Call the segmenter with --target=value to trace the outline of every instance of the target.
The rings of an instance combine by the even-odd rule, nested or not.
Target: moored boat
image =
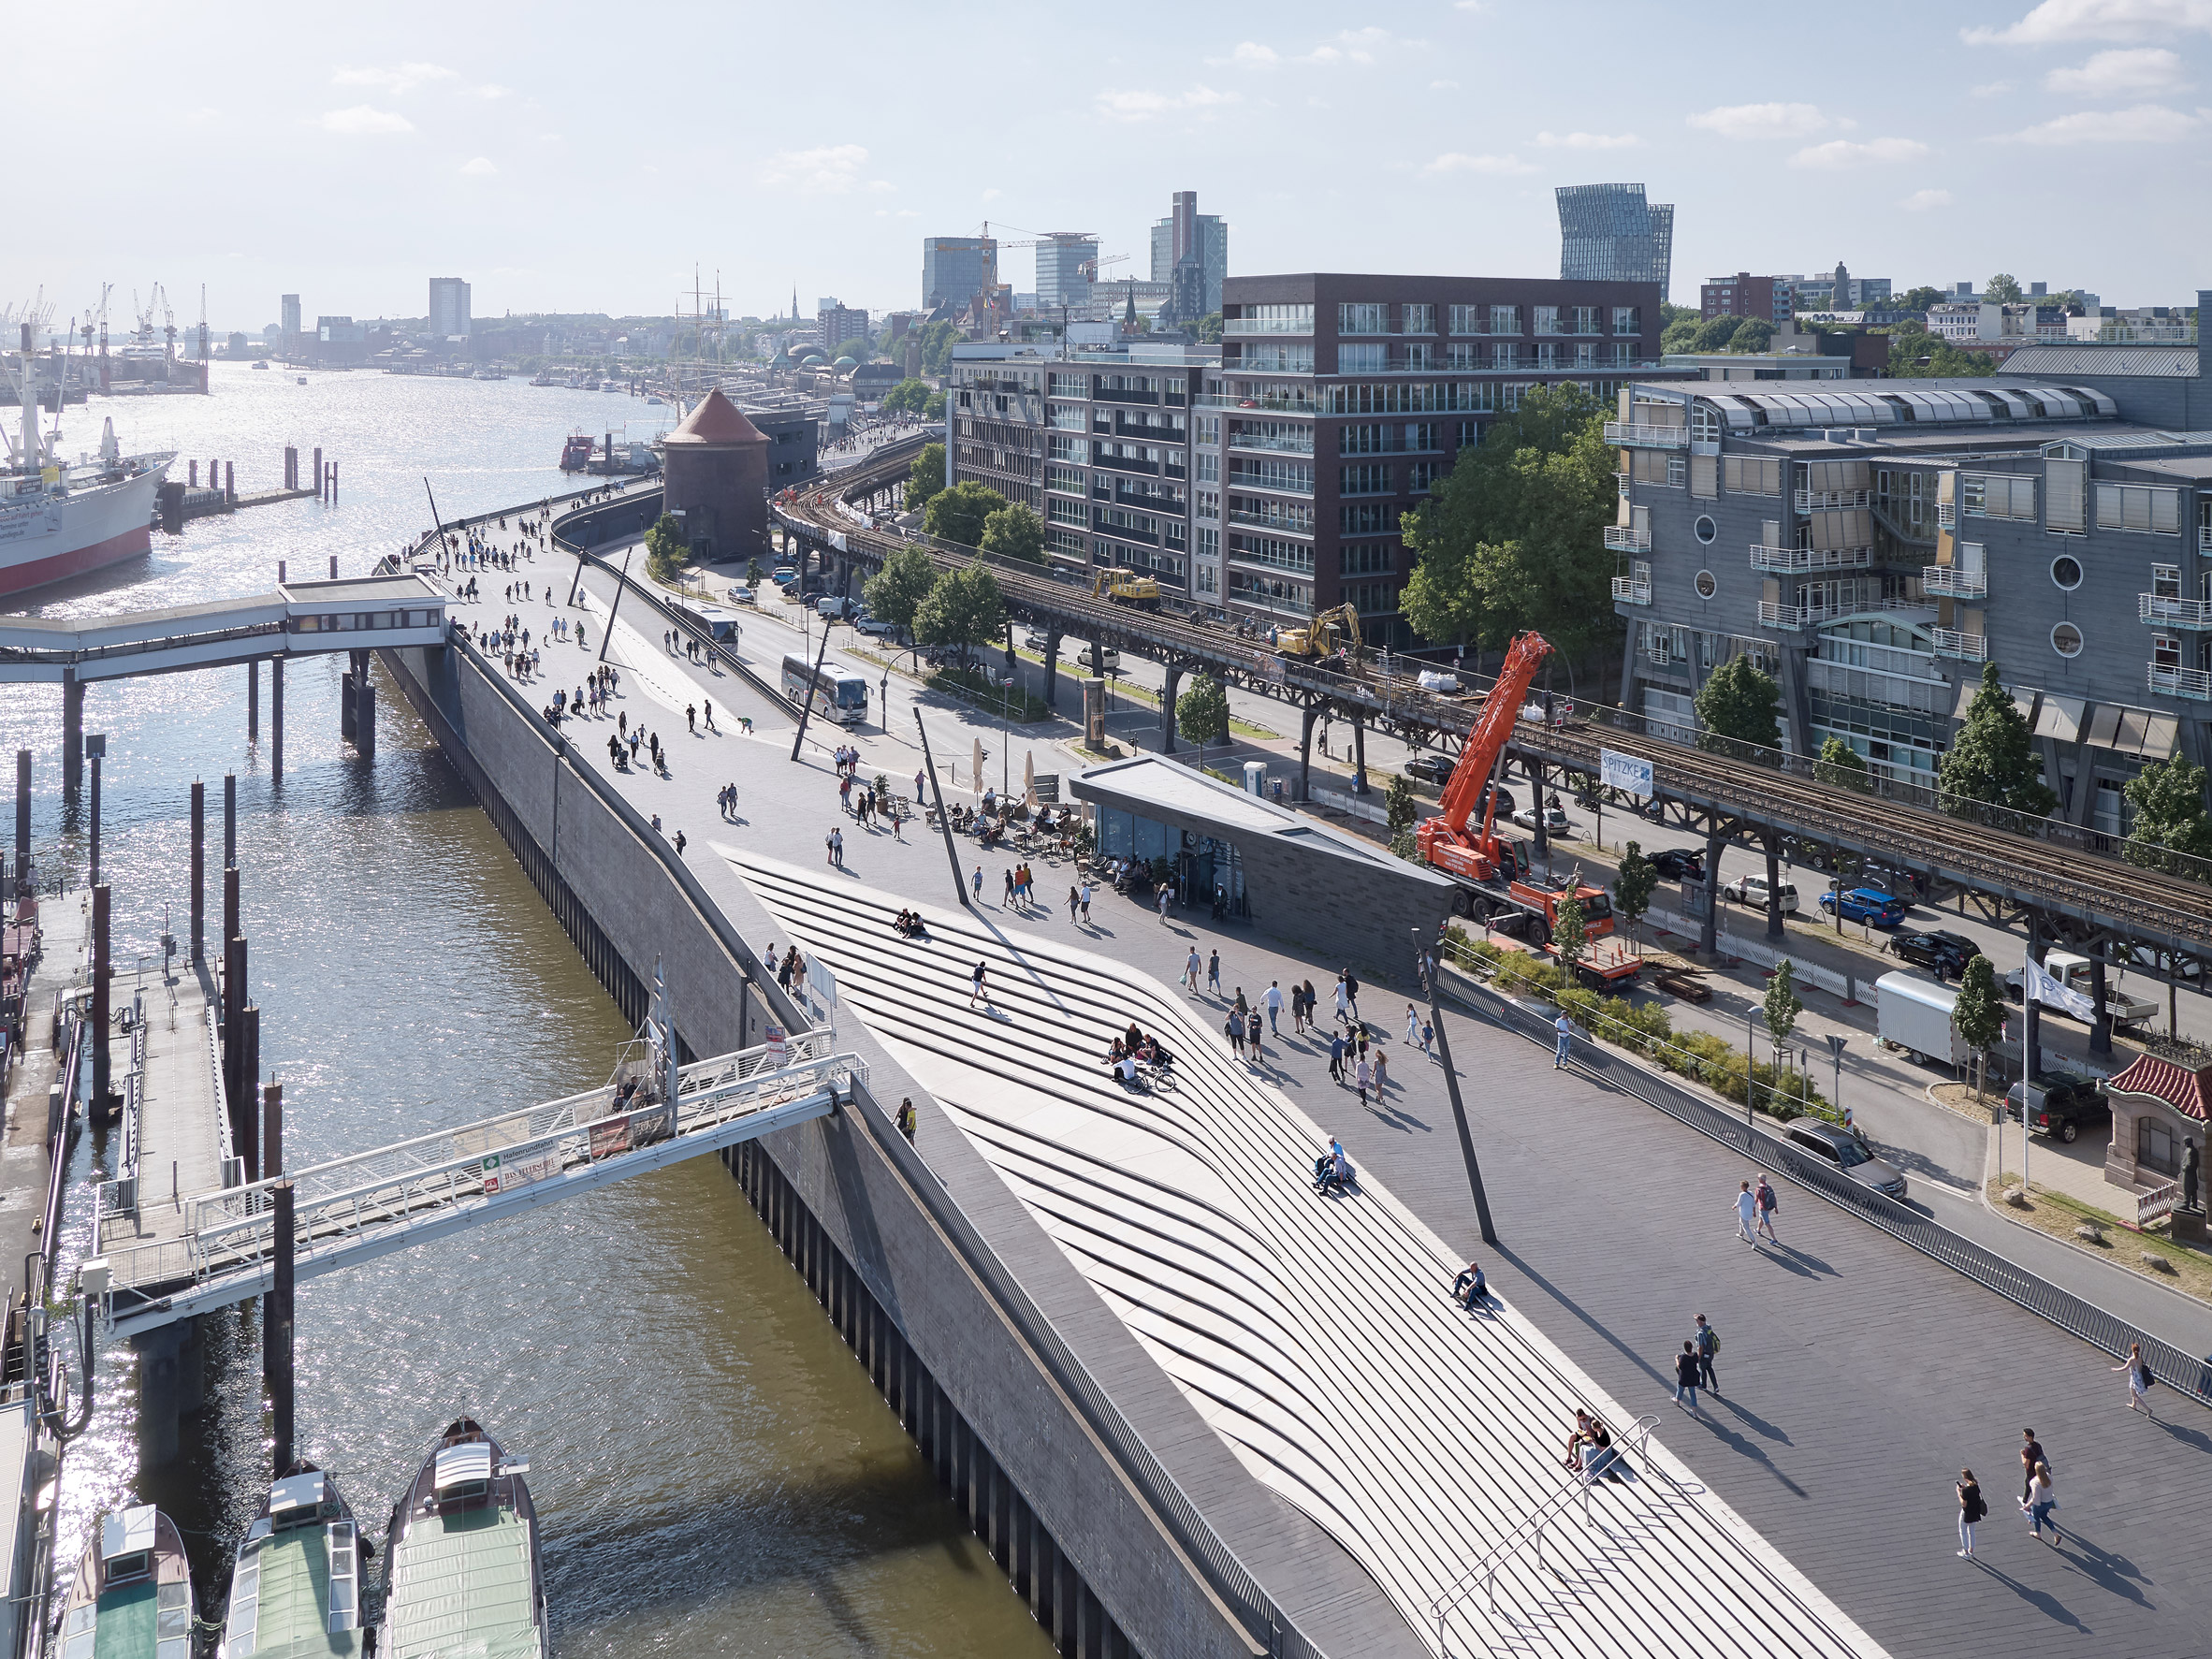
[[[99,1518],[63,1609],[59,1659],[191,1659],[195,1615],[189,1566],[178,1527],[153,1506],[140,1506]]]
[[[39,429],[35,361],[26,325],[20,364],[21,425],[0,464],[0,598],[96,570],[148,552],[154,500],[173,454],[124,456],[109,420],[97,454],[72,464],[61,459],[57,438]]]
[[[392,1512],[386,1551],[383,1612],[375,1642],[379,1659],[433,1659],[464,1653],[487,1659],[542,1659],[546,1644],[546,1612],[535,1511],[523,1477],[528,1464],[510,1462],[476,1421],[463,1417],[450,1424],[428,1455],[409,1491]]]
[[[577,431],[572,433],[565,441],[559,467],[565,472],[583,471],[590,462],[593,451],[593,441],[588,433]]]
[[[256,1653],[273,1658],[313,1652],[320,1659],[353,1659],[364,1652],[360,1609],[360,1564],[369,1550],[332,1478],[311,1463],[301,1462],[284,1478],[274,1482],[237,1551],[218,1659],[250,1659]]]

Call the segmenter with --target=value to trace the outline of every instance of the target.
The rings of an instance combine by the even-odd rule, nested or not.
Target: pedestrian
[[[1957,1552],[1959,1558],[1974,1559],[1974,1526],[1988,1511],[1978,1483],[1970,1468],[1962,1468],[1957,1486],[1959,1503],[1958,1532],[1961,1547]]]
[[[1387,1055],[1377,1047],[1374,1059],[1374,1081],[1376,1102],[1378,1106],[1382,1103],[1384,1090],[1387,1080]]]
[[[1773,1217],[1778,1208],[1776,1194],[1763,1172],[1758,1180],[1754,1194],[1757,1202],[1758,1217],[1757,1230],[1779,1245],[1780,1240],[1773,1223]]]
[[[1742,1181],[1734,1201],[1734,1208],[1739,1219],[1739,1235],[1746,1242],[1756,1244],[1753,1225],[1756,1210],[1756,1201],[1749,1181]]]
[[[1341,1084],[1344,1079],[1345,1041],[1341,1031],[1332,1031],[1330,1049],[1330,1074],[1332,1080]]]
[[[832,832],[836,865],[840,870],[843,866],[844,842],[841,828],[834,828]]]
[[[1340,973],[1334,994],[1334,1007],[1336,1022],[1341,1025],[1346,1024],[1349,1003],[1344,975]]]
[[[2132,1342],[2129,1354],[2122,1365],[2109,1368],[2116,1372],[2125,1371],[2128,1375],[2131,1410],[2140,1410],[2156,1419],[2147,1401],[2148,1390],[2155,1385],[2155,1378],[2142,1354],[2140,1342]]]
[[[910,1097],[902,1098],[896,1119],[896,1127],[911,1145],[914,1142],[916,1129],[916,1111]]]
[[[1360,989],[1360,983],[1355,973],[1348,968],[1344,971],[1343,978],[1351,1016],[1354,1023],[1359,1023],[1361,1018],[1358,1008],[1357,1001]]]
[[[1308,979],[1303,983],[1304,1020],[1309,1029],[1317,1026],[1317,993],[1312,981]]]
[[[674,838],[675,849],[680,858],[683,854],[686,844],[686,838],[684,834],[679,828],[676,833]]]
[[[1674,1358],[1678,1382],[1674,1396],[1678,1404],[1684,1404],[1695,1414],[1698,1409],[1696,1396],[1700,1372],[1698,1359],[1692,1342],[1686,1339],[1682,1345],[1682,1351]]]
[[[1419,1041],[1419,1020],[1413,1004],[1409,1002],[1405,1010],[1405,1041],[1409,1046]]]
[[[1356,1084],[1361,1107],[1365,1108],[1371,1080],[1369,1064],[1362,1058],[1357,1062],[1355,1072]]]
[[[979,960],[972,971],[970,1007],[975,1007],[980,1001],[986,1010],[992,1009],[986,983],[987,971],[985,962]]]
[[[1168,914],[1171,895],[1168,883],[1162,882],[1157,889],[1157,905],[1158,915],[1163,924],[1168,924]]]
[[[697,709],[695,705],[688,705],[686,709],[688,729],[691,735],[696,735],[697,732]]]
[[[2045,1463],[2046,1455],[2031,1427],[2022,1430],[2023,1443],[2019,1454],[2023,1469],[2023,1485],[2021,1502],[2025,1504],[2031,1487],[2035,1469]]]
[[[1209,952],[1207,970],[1207,978],[1208,989],[1211,994],[1219,995],[1221,986],[1220,965],[1217,948]]]
[[[1242,1059],[1244,1055],[1244,1021],[1235,1010],[1231,1009],[1225,1018],[1224,1031],[1237,1057]]]
[[[1555,1035],[1555,1049],[1554,1070],[1564,1069],[1570,1056],[1572,1027],[1572,1022],[1565,1011],[1562,1010],[1554,1022]]]
[[[1002,904],[1009,909],[1012,907],[1015,895],[1015,882],[1012,870],[1009,868],[1004,873],[1003,894]]]
[[[979,864],[973,871],[971,880],[974,896],[979,903],[983,884],[983,875]]]
[[[1067,901],[1071,924],[1075,924],[1077,921],[1079,903],[1079,894],[1076,886],[1071,883]]]
[[[1692,1340],[1698,1358],[1701,1385],[1717,1394],[1719,1390],[1713,1362],[1719,1348],[1717,1331],[1709,1322],[1706,1315],[1699,1313],[1695,1317]]]
[[[1434,1059],[1432,1050],[1434,1034],[1433,1022],[1423,1021],[1419,1031],[1420,1044],[1425,1058]]]
[[[1270,1034],[1279,1034],[1278,1017],[1285,1000],[1278,981],[1271,981],[1271,985],[1262,999],[1266,1009],[1268,1027]]]
[[[1194,994],[1198,992],[1202,962],[1195,943],[1190,951],[1181,982]]]
[[[1254,1008],[1247,1013],[1247,1032],[1251,1062],[1257,1067],[1263,1060],[1261,1017],[1258,1009]]]
[[[825,865],[834,867],[836,863],[835,834],[834,830],[824,836],[825,851]]]
[[[1087,925],[1091,919],[1091,908],[1093,890],[1091,882],[1086,879],[1082,884],[1080,892],[1080,904],[1083,923]]]
[[[2028,1494],[2020,1506],[2030,1521],[2031,1532],[2042,1541],[2044,1525],[2048,1522],[2051,1528],[2050,1540],[2054,1545],[2063,1543],[2062,1535],[2051,1517],[2058,1505],[2050,1466],[2039,1462],[2030,1473]]]
[[[710,700],[702,698],[702,706],[705,724],[707,730],[711,732],[716,730],[714,723]]]

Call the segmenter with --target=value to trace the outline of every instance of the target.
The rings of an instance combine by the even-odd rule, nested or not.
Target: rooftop
[[[2048,376],[2088,375],[2159,378],[2196,378],[2202,373],[2198,348],[2192,344],[2112,344],[2085,342],[2051,342],[2025,345],[2009,356],[2005,365],[2007,374]]]
[[[529,1524],[509,1508],[492,1506],[447,1515],[415,1515],[409,1521],[391,1565],[392,1588],[387,1608],[388,1659],[422,1659],[464,1651],[486,1659],[532,1659],[543,1651],[533,1615]]]
[[[766,438],[717,386],[701,399],[680,425],[667,435],[664,444],[706,446],[766,444]]]

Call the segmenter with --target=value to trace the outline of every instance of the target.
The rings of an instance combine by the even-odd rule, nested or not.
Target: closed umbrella
[[[973,741],[972,748],[971,773],[971,790],[980,795],[982,790],[982,771],[984,752],[979,737]]]
[[[1025,802],[1032,811],[1038,807],[1035,780],[1034,757],[1033,750],[1026,751],[1025,767]]]

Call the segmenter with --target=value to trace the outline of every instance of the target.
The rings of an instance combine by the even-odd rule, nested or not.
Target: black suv
[[[1441,785],[1449,780],[1457,762],[1452,758],[1437,754],[1414,754],[1404,766],[1406,776]]]
[[[1896,935],[1887,942],[1890,952],[1909,963],[1931,969],[1940,982],[1961,974],[1967,962],[1982,953],[1973,940],[1945,929],[1921,932],[1903,932]]]
[[[1703,853],[1695,850],[1663,847],[1647,855],[1650,862],[1664,880],[1701,881],[1704,872]]]
[[[2007,1095],[2008,1113],[2016,1120],[2021,1116],[2024,1098],[2031,1103],[2029,1128],[2070,1144],[2077,1139],[2084,1126],[2110,1122],[2111,1105],[2094,1079],[2070,1073],[2043,1073],[2013,1084]]]

